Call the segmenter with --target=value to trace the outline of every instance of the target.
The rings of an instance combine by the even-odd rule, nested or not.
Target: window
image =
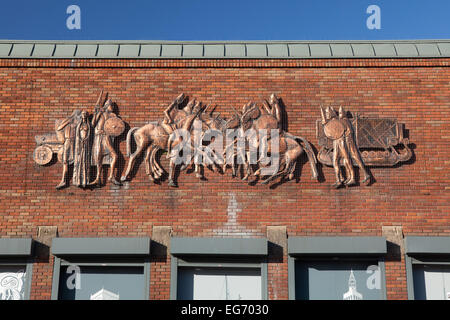
[[[172,263],[171,298],[182,300],[256,300],[267,299],[267,265],[265,261],[267,254],[267,239],[232,239],[210,238],[173,238],[171,243]]]
[[[178,295],[177,299],[182,300],[261,300],[262,296],[261,289],[261,272],[260,268],[243,268],[211,267],[207,268],[189,267],[180,267],[178,270]]]
[[[383,257],[386,253],[386,239],[381,237],[294,237],[289,239],[288,246],[289,258],[289,293],[290,299],[305,300],[377,300],[386,299],[386,294],[384,276],[384,262]]]
[[[450,237],[427,237],[413,236],[405,238],[406,246],[406,261],[408,292],[408,298],[418,300],[450,300]]]
[[[58,296],[58,300],[142,300],[146,299],[146,282],[144,268],[142,265],[133,266],[125,262],[94,265],[91,264],[87,265],[78,262],[70,263],[63,261],[60,271],[59,289]]]
[[[150,238],[81,238],[77,239],[65,238],[54,238],[52,246],[52,253],[56,256],[55,260],[52,298],[63,300],[144,300],[149,298]]]
[[[0,239],[0,300],[28,300],[30,296],[31,281],[32,273],[32,261],[31,256],[33,243],[32,239]]]
[[[28,294],[29,288],[27,279],[30,275],[26,273],[27,265],[10,265],[0,264],[0,300],[24,300],[28,298]]]
[[[446,265],[418,264],[413,264],[414,291],[416,301],[417,300],[450,300],[450,263]]]
[[[381,278],[378,261],[364,261],[340,259],[335,261],[328,260],[324,261],[317,260],[309,261],[296,260],[295,265],[295,273],[296,277],[295,282],[295,295],[296,299],[305,300],[378,300],[383,299],[381,287]]]

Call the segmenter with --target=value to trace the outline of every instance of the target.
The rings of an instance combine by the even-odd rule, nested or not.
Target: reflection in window
[[[185,300],[261,300],[261,273],[260,269],[234,268],[205,268],[181,267],[178,271],[178,299]]]
[[[362,261],[349,261],[345,260],[331,261],[305,261],[297,260],[295,267],[296,299],[305,300],[374,300],[383,299],[381,287],[381,274],[377,261],[370,262]]]
[[[25,296],[25,290],[26,266],[11,266],[0,266],[0,300],[24,300]]]
[[[64,300],[138,300],[145,299],[145,279],[143,267],[115,266],[82,266],[75,268],[69,266],[61,267],[59,290],[59,299]]]
[[[450,265],[437,265],[417,264],[413,264],[414,297],[418,300],[450,300]]]

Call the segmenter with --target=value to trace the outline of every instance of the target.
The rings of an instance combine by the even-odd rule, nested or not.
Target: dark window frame
[[[171,265],[170,300],[177,300],[178,296],[178,276],[179,268],[187,267],[212,268],[239,268],[260,269],[261,279],[261,300],[268,300],[267,239],[223,238],[172,238]],[[226,254],[220,254],[220,247],[226,250]]]
[[[33,270],[34,256],[33,258],[34,241],[30,238],[0,238],[0,266],[24,266],[25,268],[26,278],[24,284],[24,300],[29,300],[31,295],[31,290],[33,274]]]
[[[72,265],[102,267],[143,267],[145,283],[144,288],[144,300],[150,300],[150,270],[151,266],[150,245],[150,238],[54,238],[52,246],[52,251],[54,259],[51,300],[58,300],[59,296],[59,286],[61,274],[61,267]]]
[[[296,300],[296,277],[295,270],[297,262],[331,262],[335,261],[350,262],[377,262],[378,267],[380,271],[381,280],[381,292],[382,300],[386,300],[387,298],[386,280],[385,269],[385,263],[384,259],[379,257],[373,256],[345,256],[326,256],[322,255],[312,256],[302,256],[290,255],[288,258],[288,270],[292,273],[293,281],[289,276],[289,300]]]
[[[413,236],[407,236],[404,241],[405,243],[405,258],[406,274],[407,286],[408,300],[415,300],[413,271],[414,265],[422,264],[429,265],[433,264],[440,265],[450,265],[450,237],[443,237]]]
[[[381,277],[381,292],[382,300],[387,300],[385,261],[385,256],[387,252],[386,238],[382,237],[292,237],[288,239],[288,282],[289,300],[296,300],[296,275],[295,273],[296,261],[362,261],[378,261],[378,265]]]
[[[12,258],[0,257],[0,266],[24,266],[25,273],[26,277],[24,283],[24,300],[30,300],[31,292],[32,281],[33,271],[33,265],[34,259],[29,257],[23,258]]]

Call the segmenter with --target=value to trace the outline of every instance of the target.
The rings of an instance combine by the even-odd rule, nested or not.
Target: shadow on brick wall
[[[271,263],[281,263],[283,262],[284,252],[283,247],[275,243],[269,241],[268,244],[268,262]]]
[[[402,257],[401,247],[397,244],[390,241],[387,241],[387,253],[385,259],[385,261],[401,261]]]

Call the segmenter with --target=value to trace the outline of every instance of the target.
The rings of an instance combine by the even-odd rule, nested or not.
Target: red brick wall
[[[255,237],[266,236],[266,226],[287,226],[288,236],[323,235],[381,236],[382,226],[393,225],[402,226],[405,235],[450,235],[449,204],[450,108],[450,59],[222,60],[24,60],[2,59],[0,67],[0,237],[36,237],[38,225],[58,225],[59,237],[151,236],[153,226],[172,226],[174,236],[217,236],[219,229],[228,236],[245,234]],[[205,170],[207,181],[199,181],[194,174],[183,173],[178,177],[179,188],[169,188],[166,181],[159,185],[150,184],[142,163],[134,178],[120,189],[109,184],[95,190],[84,190],[73,187],[58,191],[54,188],[60,182],[61,163],[42,167],[33,162],[34,136],[54,131],[55,120],[69,116],[74,109],[85,108],[91,112],[101,89],[108,91],[119,107],[120,115],[131,127],[140,126],[149,121],[161,119],[163,110],[181,91],[204,102],[217,104],[222,115],[229,116],[233,106],[239,108],[249,100],[260,102],[274,92],[284,101],[288,117],[288,128],[291,133],[305,137],[318,149],[314,123],[320,116],[319,105],[340,105],[366,116],[391,117],[405,124],[414,152],[413,161],[393,168],[370,168],[376,181],[371,186],[357,186],[335,190],[330,186],[334,181],[333,168],[320,166],[319,171],[323,179],[319,182],[311,180],[311,169],[305,158],[298,182],[292,181],[271,188],[265,185],[250,186],[239,179]],[[151,299],[168,299],[170,284],[170,260],[154,259],[151,270]],[[388,299],[403,299],[407,298],[404,260],[386,262]],[[31,298],[36,299],[49,299],[51,290],[52,258],[35,263]],[[269,298],[286,299],[288,295],[287,284],[287,256],[281,261],[269,263]],[[237,220],[228,224],[227,208],[233,193],[237,202]],[[119,145],[126,161],[125,140]],[[168,169],[166,159],[162,157],[163,166]]]

